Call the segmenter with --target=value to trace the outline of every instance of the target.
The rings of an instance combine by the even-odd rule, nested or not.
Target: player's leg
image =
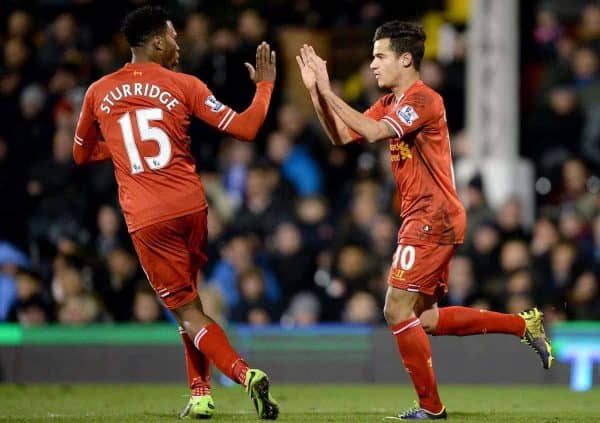
[[[184,347],[188,384],[191,393],[189,401],[180,414],[179,418],[191,418],[204,419],[211,418],[215,408],[211,390],[211,364],[209,359],[199,350],[194,345],[187,333],[182,326],[179,326],[179,331]],[[192,265],[191,274],[198,275],[201,268],[206,262],[206,255],[202,252],[192,256]],[[202,242],[202,240],[194,240],[194,242]]]
[[[179,418],[196,418],[200,419],[212,417],[213,412],[215,408],[214,401],[211,394],[210,367],[210,360],[200,351],[195,346],[185,330],[180,325],[179,330],[184,347],[188,384],[191,394],[190,399],[180,414]]]
[[[396,251],[388,279],[388,288],[384,313],[395,337],[404,365],[409,373],[419,398],[419,406],[390,419],[411,420],[445,419],[447,417],[445,409],[439,397],[431,357],[431,347],[419,316],[425,310],[435,310],[438,296],[445,291],[445,274],[454,250],[453,246],[441,245],[402,239]]]
[[[434,308],[423,311],[419,318],[426,332],[438,336],[447,335],[462,336],[477,335],[489,333],[508,334],[518,337],[533,348],[539,356],[543,367],[547,369],[551,367],[553,359],[551,343],[545,332],[543,324],[543,314],[536,308],[530,309],[515,315],[495,312],[460,306],[453,306],[449,307]]]
[[[247,363],[235,352],[221,327],[204,313],[196,288],[196,270],[194,264],[194,257],[197,253],[197,249],[192,249],[189,244],[193,240],[201,246],[204,240],[184,236],[193,231],[206,235],[206,214],[198,213],[147,227],[133,233],[132,238],[141,263],[148,277],[150,283],[167,308],[171,310],[191,341],[193,346],[198,350],[222,372],[236,382],[245,386],[254,403],[261,418],[276,419],[278,412],[278,406],[269,393],[269,381],[265,373],[257,369],[249,369]]]
[[[241,358],[231,345],[225,333],[217,323],[204,314],[200,299],[196,296],[193,300],[172,310],[182,326],[193,341],[194,346],[210,359],[220,371],[234,381],[244,386],[251,397],[260,417],[264,419],[276,419],[279,411],[277,403],[270,394],[270,386],[268,377],[264,372],[258,369],[250,369],[245,360]]]
[[[404,366],[408,372],[419,399],[419,407],[394,417],[401,420],[409,419],[440,419],[446,417],[445,409],[439,397],[435,376],[432,363],[430,342],[419,319],[415,314],[414,310],[422,294],[408,291],[389,286],[387,291],[384,309],[384,314],[395,338]]]

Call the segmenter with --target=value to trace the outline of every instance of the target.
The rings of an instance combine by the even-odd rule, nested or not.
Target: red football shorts
[[[196,281],[198,272],[207,261],[207,256],[204,250],[207,238],[207,210],[201,211],[144,227],[131,234],[132,240],[143,269],[151,285],[164,304],[170,309],[175,309],[192,301],[197,295]]]
[[[412,292],[418,292],[440,298],[448,291],[449,262],[458,245],[442,245],[410,240],[402,240],[394,255],[388,278],[388,284],[396,288]]]

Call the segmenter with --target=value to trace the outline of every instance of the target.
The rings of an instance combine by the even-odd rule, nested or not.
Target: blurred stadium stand
[[[519,1],[519,39],[519,152],[535,168],[530,198],[509,196],[493,208],[485,195],[495,187],[472,161],[474,140],[465,127],[469,2],[459,0],[414,2],[345,0],[336,2],[262,0],[217,1],[162,1],[173,12],[181,47],[181,70],[204,79],[220,100],[240,110],[246,107],[254,92],[242,62],[253,61],[255,46],[264,38],[274,45],[280,57],[278,87],[267,122],[253,145],[235,142],[198,123],[191,126],[194,153],[210,202],[209,263],[198,282],[208,313],[223,321],[256,325],[281,322],[290,327],[322,322],[383,323],[381,310],[389,261],[396,247],[398,219],[386,143],[335,148],[327,142],[311,111],[293,59],[301,43],[311,42],[327,59],[335,88],[351,104],[362,111],[380,95],[369,67],[372,34],[377,25],[392,18],[421,20],[428,33],[428,56],[422,66],[422,78],[445,98],[459,189],[470,218],[467,241],[451,263],[450,294],[444,302],[514,312],[536,304],[543,308],[548,321],[600,319],[600,4],[583,1]],[[142,1],[121,1],[108,7],[101,1],[0,1],[2,53],[0,67],[0,320],[32,325],[56,322],[67,325],[109,322],[158,322],[170,319],[149,289],[131,246],[116,199],[116,188],[111,163],[76,169],[71,157],[72,135],[87,84],[127,62],[130,54],[118,28],[123,15]],[[523,205],[529,201],[534,207],[530,220]]]

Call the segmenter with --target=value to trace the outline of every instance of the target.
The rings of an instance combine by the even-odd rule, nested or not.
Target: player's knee
[[[401,303],[396,302],[386,301],[383,311],[384,316],[389,325],[394,325],[406,320],[414,316],[413,310],[409,307],[403,307]]]

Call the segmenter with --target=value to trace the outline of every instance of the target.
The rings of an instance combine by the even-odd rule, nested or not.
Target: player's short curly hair
[[[424,43],[426,39],[426,35],[421,25],[417,23],[399,21],[395,20],[384,23],[376,29],[373,42],[386,38],[390,38],[390,48],[399,55],[406,52],[411,53],[413,60],[414,67],[418,72],[424,53]]]
[[[166,23],[169,18],[168,14],[162,7],[154,6],[144,6],[131,12],[123,19],[122,30],[130,47],[139,47],[145,44],[149,38],[155,35],[163,33],[166,29]]]

